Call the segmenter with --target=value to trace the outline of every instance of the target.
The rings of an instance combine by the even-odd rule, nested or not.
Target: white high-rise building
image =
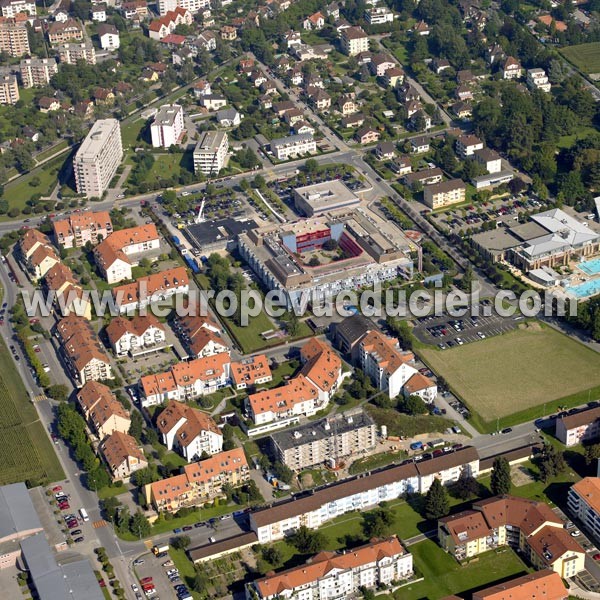
[[[76,184],[77,192],[84,194],[88,197],[101,197],[115,174],[123,158],[123,153],[119,120],[113,119],[104,119],[96,121],[74,157],[73,166]]]
[[[172,11],[179,7],[189,11],[193,14],[205,9],[210,8],[210,0],[158,0],[158,8],[160,16],[164,16],[167,12]]]
[[[228,135],[224,132],[208,131],[203,134],[196,146],[193,153],[194,171],[196,173],[200,172],[206,175],[216,174],[224,167],[228,151]]]
[[[178,143],[184,130],[184,120],[183,109],[180,105],[174,104],[172,105],[165,105],[161,106],[155,117],[151,127],[151,138],[153,147],[158,148],[158,147],[167,148]]]

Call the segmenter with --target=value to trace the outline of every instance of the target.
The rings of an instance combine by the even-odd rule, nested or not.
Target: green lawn
[[[298,361],[293,360],[280,363],[277,368],[272,371],[272,375],[273,379],[266,387],[276,387],[280,385],[287,379],[293,376],[298,369],[299,365]]]
[[[562,48],[560,52],[581,71],[587,74],[600,72],[600,42],[594,42]]]
[[[179,572],[181,579],[188,587],[195,600],[202,597],[191,589],[195,578],[196,570],[194,565],[188,558],[185,550],[178,550],[172,547],[169,549],[169,554]]]
[[[17,207],[22,209],[26,203],[33,195],[38,194],[45,196],[49,195],[58,181],[58,174],[65,162],[67,154],[65,154],[22,176],[5,186],[4,197],[9,201],[9,207]],[[38,185],[30,185],[32,181],[36,177],[40,180]],[[9,220],[8,216],[2,216],[0,220]]]
[[[500,426],[504,427],[542,416],[545,408],[547,415],[559,406],[574,406],[600,397],[600,356],[592,350],[565,335],[537,322],[531,322],[514,331],[462,346],[442,351],[429,347],[416,350],[432,370],[445,378],[452,390],[462,398],[474,413],[472,423],[484,432],[496,429],[496,419],[500,419]]]
[[[2,340],[0,340],[0,466],[0,485],[29,480],[47,483],[63,479],[64,475],[53,446],[48,437],[19,375],[16,370],[8,349]]]
[[[559,149],[568,149],[575,145],[576,142],[580,141],[597,134],[597,130],[593,127],[587,127],[583,126],[578,128],[576,133],[569,135],[561,136],[558,141],[557,145]]]
[[[399,436],[413,437],[419,434],[428,433],[442,432],[456,423],[440,416],[424,415],[408,415],[401,413],[394,409],[384,409],[376,407],[368,403],[365,407],[369,414],[379,426],[387,425],[388,435]]]
[[[403,450],[395,452],[383,452],[361,459],[359,459],[352,463],[349,469],[350,474],[355,474],[376,469],[396,462],[400,462],[407,457],[407,452]]]
[[[142,118],[138,118],[129,122],[125,125],[121,124],[121,131],[122,143],[124,150],[138,146],[140,141],[146,141],[141,139],[141,133],[146,125],[146,121]]]
[[[104,499],[121,495],[128,492],[128,488],[125,486],[107,486],[98,490],[97,494],[100,499]]]
[[[60,151],[66,149],[69,145],[68,140],[63,140],[52,147],[37,154],[34,157],[38,163],[42,161]]]
[[[464,566],[459,565],[453,558],[442,550],[435,541],[427,540],[411,546],[409,549],[412,554],[415,568],[424,579],[424,581],[402,587],[392,597],[399,600],[417,600],[423,598],[434,600],[445,596],[491,585],[495,582],[525,574],[531,571],[512,550],[504,548],[481,555],[477,559]]]
[[[158,182],[163,179],[172,177],[175,173],[178,177],[182,170],[187,170],[193,173],[193,164],[192,153],[187,153],[159,154],[155,156],[155,161],[153,167],[147,174],[145,180],[148,183]]]

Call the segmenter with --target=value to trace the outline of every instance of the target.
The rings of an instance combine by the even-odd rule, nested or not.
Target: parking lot
[[[515,329],[522,317],[518,316],[512,317],[502,317],[496,314],[486,316],[470,316],[458,317],[440,316],[422,317],[417,320],[417,324],[413,331],[414,335],[421,341],[427,344],[436,345],[442,350],[474,342],[507,332]]]

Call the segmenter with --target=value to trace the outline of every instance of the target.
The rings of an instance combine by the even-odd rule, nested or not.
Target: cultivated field
[[[530,410],[530,414],[523,414],[523,420],[542,416],[542,407],[546,402],[548,413],[556,409],[551,402],[585,391],[582,397],[572,399],[571,405],[584,403],[589,399],[597,399],[597,390],[593,390],[589,398],[587,391],[600,385],[600,356],[592,350],[552,329],[532,322],[512,332],[442,351],[429,348],[421,351],[422,356],[434,371],[445,378],[450,386],[483,420],[488,422],[517,413]],[[516,419],[505,422],[505,426],[520,421]]]
[[[561,53],[577,67],[581,71],[584,73],[600,73],[600,42],[595,42],[572,46],[561,49]]]
[[[37,481],[41,480],[54,481],[62,479],[64,475],[52,446],[24,387],[21,380],[12,363],[9,352],[4,342],[0,340],[0,485],[31,479]]]

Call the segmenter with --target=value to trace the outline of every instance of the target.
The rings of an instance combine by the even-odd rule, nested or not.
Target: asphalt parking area
[[[134,568],[138,582],[137,584],[139,597],[147,598],[142,589],[142,580],[149,577],[152,578],[152,583],[156,591],[149,598],[171,599],[177,597],[173,585],[184,583],[180,579],[172,584],[167,575],[167,571],[175,567],[169,564],[171,561],[169,555],[159,558],[148,552],[139,558],[145,562],[135,565]],[[168,565],[163,567],[163,564]]]
[[[503,317],[496,314],[486,316],[471,317],[467,315],[460,317],[450,317],[446,315],[438,317],[423,317],[418,320],[413,332],[416,337],[424,343],[437,346],[444,349],[478,341],[513,330],[517,327],[520,317]]]

